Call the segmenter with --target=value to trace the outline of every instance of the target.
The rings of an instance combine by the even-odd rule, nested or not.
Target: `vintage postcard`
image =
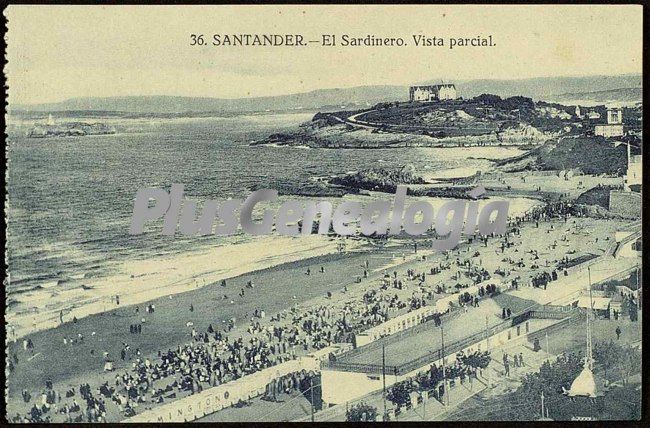
[[[642,99],[643,5],[89,5],[11,5],[4,8],[6,103],[5,401],[3,417],[10,423],[326,422],[437,421],[641,421],[642,411]]]

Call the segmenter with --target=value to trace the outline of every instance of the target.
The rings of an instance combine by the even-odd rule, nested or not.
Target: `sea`
[[[410,164],[417,170],[447,176],[464,169],[485,170],[492,159],[515,155],[519,150],[499,147],[472,148],[317,149],[302,147],[281,147],[249,144],[277,132],[288,131],[311,119],[313,112],[252,114],[224,117],[128,118],[56,118],[60,120],[108,123],[116,128],[117,134],[76,137],[26,138],[25,131],[32,122],[9,118],[7,153],[7,260],[10,279],[6,286],[8,313],[28,310],[30,295],[76,287],[82,294],[84,280],[113,274],[125,260],[143,260],[204,249],[216,245],[236,245],[254,237],[240,235],[233,237],[167,237],[160,233],[160,226],[148,228],[144,235],[132,236],[128,233],[136,190],[146,187],[168,188],[174,183],[184,184],[186,197],[200,201],[245,198],[255,189],[273,182],[298,187],[317,177],[325,177],[375,166],[398,167]]]

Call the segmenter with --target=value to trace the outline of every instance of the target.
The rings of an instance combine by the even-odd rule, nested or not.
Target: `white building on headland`
[[[416,86],[411,86],[409,89],[409,100],[413,102],[417,101],[420,102],[446,100],[452,100],[457,99],[457,92],[454,84],[440,84],[438,85]]]
[[[607,108],[607,124],[601,124],[595,125],[594,131],[595,135],[602,136],[607,138],[620,136],[624,135],[623,118],[623,114],[622,109],[617,107]]]

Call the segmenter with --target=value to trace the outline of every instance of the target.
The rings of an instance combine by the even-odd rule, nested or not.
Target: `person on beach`
[[[262,323],[261,311],[257,308],[257,316],[251,319],[249,335],[244,339],[236,334],[229,324],[226,328],[199,328],[198,322],[193,338],[185,338],[190,342],[168,350],[157,350],[157,361],[129,357],[126,347],[120,355],[122,360],[131,359],[125,366],[124,377],[106,399],[106,405],[115,406],[120,395],[129,397],[130,405],[123,401],[119,410],[120,417],[125,417],[144,402],[148,406],[163,395],[151,396],[155,391],[149,387],[154,381],[161,386],[165,399],[182,391],[196,391],[214,384],[223,384],[290,359],[292,354],[298,356],[299,352],[325,348],[331,344],[350,341],[350,331],[362,330],[381,323],[405,310],[418,308],[424,306],[424,298],[434,300],[433,289],[428,294],[416,295],[411,293],[413,286],[423,281],[422,273],[415,267],[407,273],[394,271],[395,287],[391,289],[392,281],[388,272],[388,282],[382,282],[383,289],[370,285],[362,298],[356,301],[355,288],[350,289],[351,298],[337,299],[324,303],[322,307],[300,308],[296,306],[271,316],[269,323]],[[459,282],[465,273],[475,276],[469,283],[462,284],[459,289],[486,281],[479,266],[463,264],[474,250],[468,252],[463,249],[458,254],[462,269],[451,270]],[[480,285],[486,298],[498,291],[496,285]],[[515,367],[524,367],[523,356],[514,354],[513,361]],[[478,305],[478,298],[470,296],[463,306],[466,311],[470,305]],[[450,268],[441,263],[430,275],[436,275]],[[192,367],[191,373],[186,374],[176,363],[181,362]],[[91,407],[95,408],[91,419],[102,419],[101,414],[92,401]],[[525,271],[518,270],[523,285],[529,278]],[[502,318],[511,316],[511,308],[502,308]],[[401,294],[382,295],[382,291],[389,289]],[[498,265],[501,271],[509,273],[507,261],[505,266]],[[535,256],[526,250],[526,263]],[[492,273],[489,260],[483,259],[487,269]],[[434,323],[440,324],[440,314],[435,314]],[[508,377],[511,362],[506,360]],[[141,325],[133,325],[135,331],[141,330]],[[511,253],[512,260],[511,265],[518,259]],[[515,250],[506,245],[505,250],[511,252]],[[282,386],[282,390],[291,390],[290,386]],[[449,294],[440,286],[440,293]],[[148,357],[144,347],[141,354]],[[475,246],[480,246],[480,241],[476,240]],[[447,262],[453,263],[447,254]],[[224,350],[215,353],[217,347]],[[326,311],[331,311],[331,315],[325,315]],[[441,278],[441,285],[447,278]],[[430,266],[426,266],[425,271],[429,271]],[[154,312],[150,306],[148,313]],[[511,279],[506,277],[504,283]],[[92,390],[97,391],[94,384]],[[82,421],[88,417],[84,415]]]

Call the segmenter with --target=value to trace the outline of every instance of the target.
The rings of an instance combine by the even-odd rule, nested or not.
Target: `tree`
[[[624,349],[619,365],[620,370],[624,384],[627,385],[629,381],[630,376],[635,372],[640,372],[642,365],[641,353],[638,348],[633,346],[629,346]]]
[[[411,381],[409,379],[399,382],[398,382],[391,387],[386,395],[387,399],[394,403],[398,409],[407,406],[410,402],[410,393],[416,389]]]
[[[482,94],[472,99],[474,100],[473,101],[481,103],[487,105],[495,105],[501,101],[502,101],[501,97],[491,94]]]
[[[605,378],[608,376],[608,371],[615,367],[618,363],[618,359],[620,355],[620,346],[619,346],[611,340],[608,342],[599,342],[594,345],[593,351],[594,359],[603,369]]]
[[[612,282],[609,282],[604,286],[605,290],[610,297],[616,295],[618,292],[617,288],[616,283]]]
[[[347,410],[346,415],[346,421],[351,422],[373,422],[377,420],[378,413],[377,408],[363,402],[361,402],[356,405],[354,405]]]
[[[553,364],[548,361],[543,363],[538,372],[534,373],[527,373],[522,379],[522,383],[516,391],[504,397],[504,401],[508,403],[501,411],[499,418],[506,420],[529,420],[531,416],[539,414],[539,402],[542,392],[548,400],[558,402],[557,399],[562,397],[562,388],[569,389],[572,383],[583,368],[583,357],[572,353],[561,355]]]
[[[462,355],[460,358],[461,365],[469,369],[471,373],[475,374],[478,369],[483,369],[487,368],[491,360],[490,354],[486,351],[482,352],[480,351],[476,351],[471,354],[467,355]]]
[[[638,320],[638,315],[637,304],[632,299],[629,304],[629,313],[630,319],[633,323],[634,322]]]
[[[595,361],[603,370],[606,377],[608,376],[608,370],[610,376],[614,375],[613,370],[617,372],[626,385],[632,373],[641,371],[641,353],[635,346],[621,345],[611,340],[608,342],[600,342],[595,344],[594,349],[594,357]]]

